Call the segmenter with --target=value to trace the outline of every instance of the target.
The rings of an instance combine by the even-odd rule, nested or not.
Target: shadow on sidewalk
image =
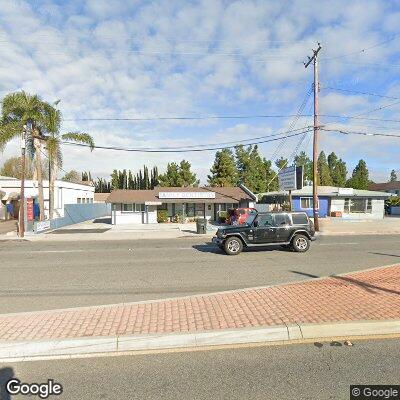
[[[0,400],[10,400],[11,398],[10,394],[7,392],[6,387],[7,382],[14,377],[14,371],[11,367],[0,368]]]
[[[347,282],[355,285],[360,287],[370,293],[375,293],[380,290],[388,293],[400,295],[399,291],[394,290],[379,286],[369,283],[352,278],[344,276],[342,276],[330,275],[329,278],[331,278]],[[311,274],[304,272],[292,270],[288,271],[295,274],[301,275],[312,278],[320,278],[319,276]]]
[[[332,278],[344,281],[350,283],[351,283],[362,288],[368,292],[371,293],[376,293],[377,290],[386,292],[388,293],[400,295],[400,292],[395,290],[389,289],[379,286],[368,283],[351,278],[342,276],[331,276]]]

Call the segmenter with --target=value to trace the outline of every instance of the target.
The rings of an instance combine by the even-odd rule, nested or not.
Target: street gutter
[[[0,362],[11,362],[30,361],[53,358],[65,358],[92,357],[109,354],[116,355],[130,352],[153,351],[159,351],[175,349],[181,349],[198,350],[212,346],[247,344],[267,344],[271,343],[290,344],[305,340],[334,339],[341,338],[350,339],[356,337],[391,335],[400,335],[400,320],[383,320],[378,321],[362,320],[363,321],[339,322],[330,322],[319,324],[288,324],[276,326],[208,331],[190,333],[147,335],[139,335],[100,337],[86,337],[70,339],[65,339],[30,341],[0,341]]]

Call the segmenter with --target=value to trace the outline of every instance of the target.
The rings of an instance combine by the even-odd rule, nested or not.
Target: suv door
[[[289,241],[290,236],[292,232],[292,228],[291,221],[289,217],[289,215],[283,213],[281,214],[274,214],[274,224],[276,228],[276,241],[279,242],[285,242]]]
[[[274,226],[274,222],[272,214],[264,214],[258,216],[256,220],[258,221],[258,226],[254,230],[254,243],[257,244],[276,242],[276,227]]]

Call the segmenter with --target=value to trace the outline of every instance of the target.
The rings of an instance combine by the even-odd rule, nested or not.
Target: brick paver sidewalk
[[[95,336],[109,336],[156,333],[191,332],[236,328],[282,325],[286,323],[315,323],[362,320],[400,319],[400,265],[352,273],[347,275],[338,276],[297,283],[211,294],[148,302],[88,307],[60,310],[0,315],[0,341],[9,341],[88,337]]]

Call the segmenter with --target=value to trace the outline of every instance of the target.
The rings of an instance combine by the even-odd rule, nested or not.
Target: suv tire
[[[293,237],[292,242],[292,247],[295,252],[306,252],[310,247],[310,239],[305,235],[301,234],[297,234]]]
[[[240,253],[243,249],[243,244],[241,239],[235,236],[226,239],[224,243],[224,249],[226,254],[229,255],[236,255]]]

